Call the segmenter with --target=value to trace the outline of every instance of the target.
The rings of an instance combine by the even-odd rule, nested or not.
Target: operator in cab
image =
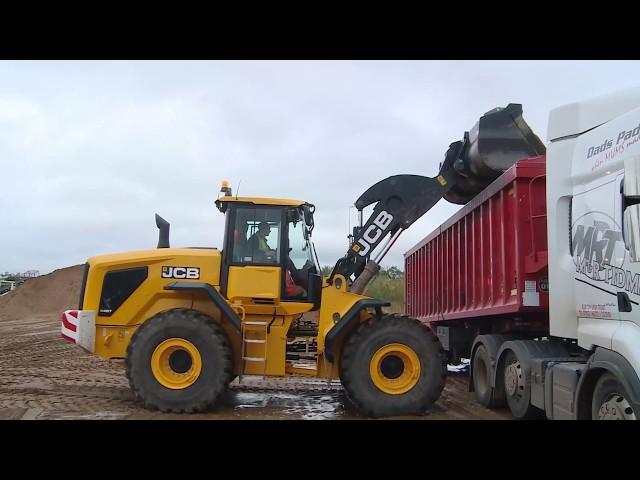
[[[260,261],[271,262],[275,262],[276,255],[276,251],[269,246],[267,242],[267,238],[270,234],[271,228],[268,222],[260,222],[258,229],[248,240],[248,247],[253,256]]]

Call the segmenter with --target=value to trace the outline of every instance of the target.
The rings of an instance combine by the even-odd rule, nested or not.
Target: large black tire
[[[531,385],[530,380],[525,373],[521,363],[517,356],[513,350],[507,350],[503,365],[502,371],[504,380],[506,400],[513,416],[517,419],[533,419],[544,417],[544,412],[531,404]],[[509,383],[515,386],[511,390]]]
[[[491,384],[491,380],[492,370],[490,357],[485,346],[480,344],[474,352],[472,360],[473,386],[476,399],[479,403],[488,408],[493,408],[497,406],[494,396],[494,390]]]
[[[214,405],[220,394],[226,387],[232,376],[232,354],[226,334],[211,318],[197,311],[185,309],[173,309],[156,314],[136,330],[128,346],[125,363],[127,377],[134,393],[144,404],[145,408],[164,412],[189,413],[205,411]],[[152,370],[152,356],[159,344],[170,339],[183,339],[191,343],[196,349],[201,358],[201,370],[193,384],[181,389],[168,388],[159,382]]]
[[[426,326],[415,319],[397,315],[390,315],[364,322],[349,337],[344,348],[341,360],[340,377],[347,397],[358,410],[371,417],[378,417],[421,414],[438,399],[445,385],[447,369],[446,355],[437,337]],[[420,369],[417,381],[409,390],[403,393],[388,393],[377,387],[369,370],[376,354],[385,346],[400,344],[407,347],[414,352],[418,359]]]
[[[604,373],[598,380],[594,389],[592,404],[592,419],[597,420],[601,419],[605,420],[609,419],[614,420],[638,420],[640,412],[634,412],[633,408],[629,402],[630,398],[628,393],[624,387],[619,381],[616,376],[610,373]]]

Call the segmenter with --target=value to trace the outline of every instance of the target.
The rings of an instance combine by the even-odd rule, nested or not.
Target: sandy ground
[[[0,321],[0,419],[246,419],[250,420],[273,419],[367,419],[354,411],[345,397],[339,382],[329,382],[301,377],[289,377],[281,379],[264,379],[260,377],[244,377],[242,384],[232,383],[228,391],[212,411],[204,414],[166,414],[147,411],[135,400],[129,388],[122,361],[106,361],[88,354],[60,337],[58,319],[49,315],[39,315],[25,319]],[[450,374],[442,397],[427,414],[419,417],[398,417],[394,418],[429,420],[511,419],[509,410],[489,410],[476,403],[467,387],[468,378],[466,374]]]

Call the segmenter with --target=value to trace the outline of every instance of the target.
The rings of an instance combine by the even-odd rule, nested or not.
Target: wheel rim
[[[398,395],[405,393],[412,389],[417,383],[420,377],[420,361],[414,350],[407,346],[402,344],[395,343],[386,345],[377,350],[373,356],[370,363],[370,376],[375,386],[380,390],[387,394]]]
[[[507,365],[505,369],[505,390],[508,396],[509,397],[518,400],[523,396],[524,390],[524,383],[522,377],[522,368],[520,362],[515,358],[512,362]]]
[[[202,362],[200,354],[196,347],[190,341],[180,338],[171,338],[164,341],[157,346],[152,354],[151,363],[152,372],[156,380],[165,387],[172,389],[184,389],[194,384],[200,375],[202,367]]]
[[[598,419],[603,420],[636,420],[635,414],[630,404],[623,395],[615,393],[608,396],[606,400],[603,402],[598,411]]]

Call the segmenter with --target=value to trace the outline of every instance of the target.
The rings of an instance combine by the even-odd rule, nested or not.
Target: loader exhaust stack
[[[169,240],[169,236],[170,224],[165,220],[157,214],[155,214],[156,224],[159,229],[159,240],[157,248],[170,248]]]

